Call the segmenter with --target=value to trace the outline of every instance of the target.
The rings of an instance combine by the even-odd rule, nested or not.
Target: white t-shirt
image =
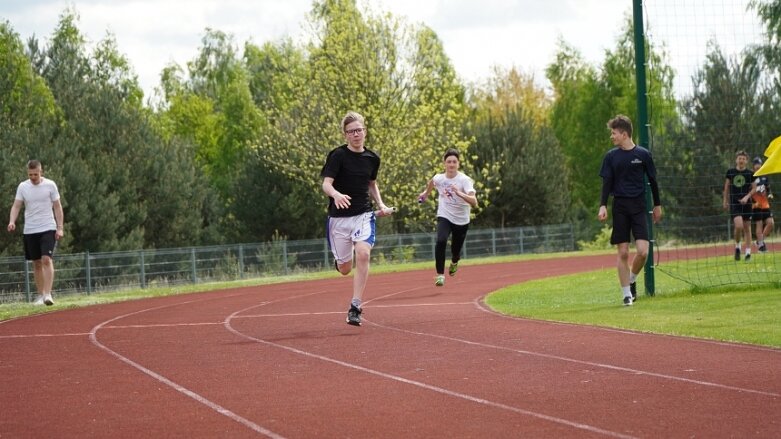
[[[438,193],[438,203],[437,216],[445,218],[455,225],[464,225],[470,223],[470,214],[471,206],[464,200],[454,193],[451,193],[450,187],[455,186],[460,191],[468,194],[475,193],[472,179],[459,171],[456,176],[452,178],[447,178],[445,173],[441,173],[434,176],[432,180],[435,187]]]
[[[23,234],[31,234],[49,231],[56,230],[56,223],[52,203],[60,199],[58,189],[54,181],[41,177],[40,183],[36,185],[32,183],[29,179],[20,183],[17,189],[15,199],[24,202],[24,209],[25,221]]]

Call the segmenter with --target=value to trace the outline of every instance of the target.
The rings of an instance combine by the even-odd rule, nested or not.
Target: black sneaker
[[[758,251],[761,253],[763,253],[767,252],[767,249],[765,243],[763,243],[758,247]]]
[[[633,302],[632,298],[630,297],[624,297],[623,300],[623,305],[626,306],[632,306]]]
[[[741,249],[737,248],[735,250],[735,256],[734,256],[736,261],[740,261],[740,250]]]
[[[632,301],[636,301],[637,299],[637,293],[636,286],[636,282],[632,282],[631,284],[630,282],[630,290],[632,298]]]
[[[351,304],[350,310],[348,312],[346,322],[351,325],[357,326],[361,326],[361,317],[362,309],[358,308]]]
[[[751,257],[751,254],[749,253],[748,252],[745,256],[745,260],[746,262],[750,261]]]

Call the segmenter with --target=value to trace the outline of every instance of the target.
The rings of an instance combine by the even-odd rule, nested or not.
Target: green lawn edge
[[[642,278],[638,282],[638,301],[632,306],[623,306],[615,269],[602,269],[594,271],[530,281],[503,288],[486,296],[485,303],[496,312],[513,316],[540,320],[589,325],[651,333],[702,338],[719,341],[750,344],[777,348],[781,347],[781,290],[776,286],[694,288],[661,272],[656,272],[657,293],[652,297],[642,293]]]

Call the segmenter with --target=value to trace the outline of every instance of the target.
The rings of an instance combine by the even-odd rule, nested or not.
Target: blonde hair
[[[365,127],[364,117],[360,114],[353,111],[349,111],[343,118],[341,122],[341,128],[343,133],[345,130],[347,125],[353,122],[357,121],[361,123]]]

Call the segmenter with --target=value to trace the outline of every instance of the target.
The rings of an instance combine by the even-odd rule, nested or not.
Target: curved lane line
[[[89,334],[90,341],[96,346],[121,361],[133,367],[143,373],[206,406],[220,414],[225,416],[245,426],[258,433],[274,439],[285,439],[284,437],[253,422],[227,409],[192,391],[145,367],[109,348],[97,340],[97,332],[106,325],[112,322],[134,315],[146,312],[199,301],[199,300],[190,301],[150,308],[118,316],[103,322],[93,327]]]
[[[243,333],[232,327],[231,322],[240,313],[264,305],[255,305],[235,312],[227,317],[224,323],[225,328],[230,332],[240,337],[262,344],[282,349],[296,354],[323,361],[402,383],[411,385],[445,395],[492,407],[497,408],[567,426],[612,437],[626,439],[635,439],[635,437],[603,429],[593,426],[519,408],[435,386],[352,364],[343,361],[257,338]]]

